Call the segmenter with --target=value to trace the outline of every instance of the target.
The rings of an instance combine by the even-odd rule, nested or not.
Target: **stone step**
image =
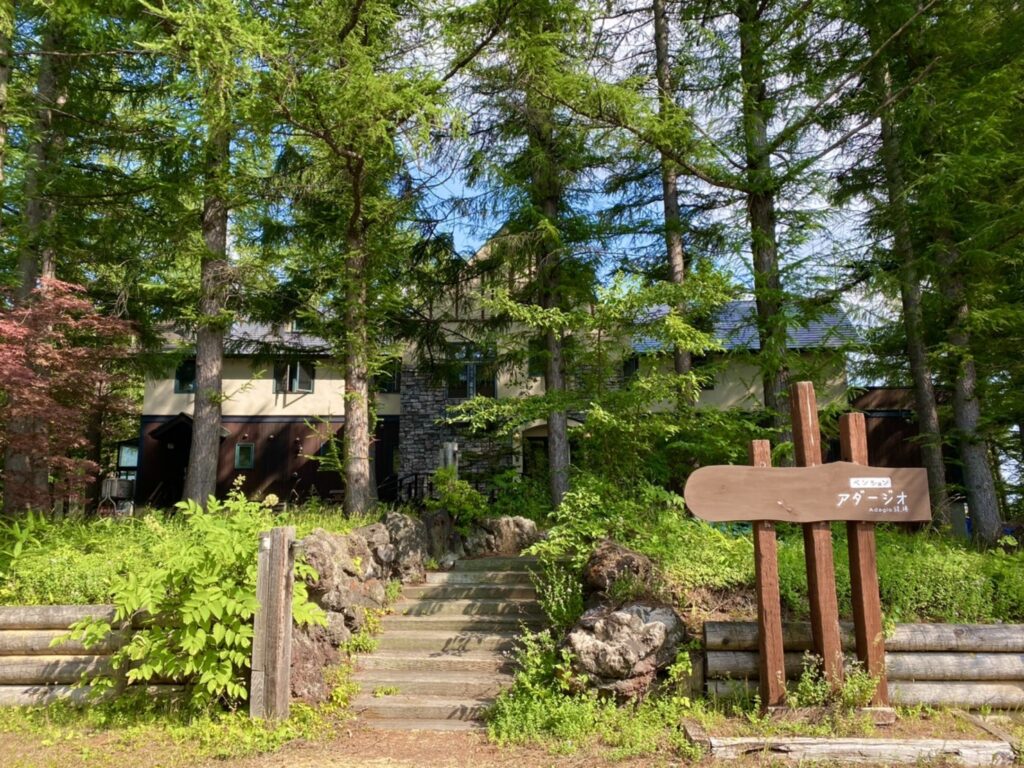
[[[405,586],[402,593],[404,599],[434,599],[471,600],[490,599],[513,600],[536,600],[536,591],[532,585],[508,584],[428,584]]]
[[[360,687],[361,693],[373,695],[377,692],[392,691],[389,695],[424,695],[453,698],[492,698],[513,683],[512,674],[450,671],[446,672],[411,670],[381,670],[361,670],[351,677]]]
[[[495,599],[419,599],[403,599],[394,604],[392,616],[422,617],[459,615],[470,616],[510,616],[535,617],[543,615],[539,604],[534,600],[522,601]]]
[[[371,695],[362,694],[353,699],[352,710],[365,719],[389,719],[479,721],[494,700],[488,699],[445,698],[430,696],[406,696],[400,695],[375,698]]]
[[[488,557],[461,559],[455,562],[453,570],[457,572],[476,571],[498,572],[505,571],[524,571],[534,570],[539,567],[539,561],[537,557],[517,556],[507,557]]]
[[[411,652],[418,652],[424,655],[435,653],[454,655],[471,652],[491,652],[511,650],[515,647],[515,642],[518,632],[450,631],[433,631],[425,629],[386,629],[377,639],[379,650]],[[413,621],[425,622],[429,620],[420,618]]]
[[[490,651],[473,651],[442,653],[425,653],[414,650],[390,650],[381,649],[371,654],[360,655],[356,664],[358,674],[380,671],[397,672],[406,670],[417,671],[423,674],[442,673],[483,675],[512,672],[515,668],[515,663],[511,658],[500,652]]]
[[[490,572],[481,570],[479,571],[462,571],[430,572],[426,573],[426,585],[455,585],[470,586],[493,585],[507,585],[532,586],[529,571],[500,571]]]
[[[521,632],[524,628],[536,631],[543,628],[546,624],[545,618],[539,614],[507,615],[469,615],[463,614],[419,615],[400,615],[390,614],[381,619],[383,632],[380,638],[386,638],[389,633],[401,631],[444,632],[451,634],[469,632],[506,632],[515,634]]]
[[[449,731],[486,732],[486,724],[478,720],[436,720],[414,719],[371,718],[363,721],[363,725],[369,729],[393,731]]]

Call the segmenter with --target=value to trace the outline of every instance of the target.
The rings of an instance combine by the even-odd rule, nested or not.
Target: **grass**
[[[351,718],[348,706],[357,689],[349,679],[348,666],[335,669],[334,689],[330,700],[317,708],[293,702],[290,720],[275,723],[250,719],[246,711],[212,712],[198,716],[166,701],[155,701],[144,693],[123,695],[111,701],[78,708],[62,701],[45,707],[0,708],[0,734],[15,734],[44,748],[58,746],[62,754],[77,757],[76,764],[124,764],[119,758],[140,751],[165,750],[171,765],[193,765],[200,760],[238,758],[274,751],[295,739],[320,740],[332,737],[340,724]]]
[[[14,605],[107,603],[112,600],[111,588],[118,576],[139,572],[174,557],[186,529],[179,515],[172,512],[144,510],[135,517],[120,519],[69,519],[53,521],[35,515],[14,525],[0,523],[0,604]],[[380,520],[381,513],[360,517],[345,517],[340,508],[315,503],[289,509],[278,517],[278,525],[294,525],[300,538],[319,527],[339,534]]]

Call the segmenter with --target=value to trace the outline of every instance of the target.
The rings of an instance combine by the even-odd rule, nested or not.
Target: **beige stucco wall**
[[[339,416],[344,414],[344,380],[340,370],[321,362],[316,365],[313,392],[304,394],[274,393],[273,364],[268,362],[256,363],[248,358],[228,358],[224,360],[223,377],[223,388],[225,399],[222,412],[226,416]],[[143,415],[175,415],[182,412],[191,413],[194,403],[194,394],[178,394],[174,392],[174,373],[171,369],[164,378],[146,378],[143,407]]]

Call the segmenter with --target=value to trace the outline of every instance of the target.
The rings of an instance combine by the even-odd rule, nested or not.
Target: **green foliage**
[[[1024,617],[1024,553],[996,549],[984,551],[940,533],[924,531],[909,532],[879,525],[876,531],[880,593],[887,622],[931,621],[961,623],[1014,622]],[[782,529],[779,550],[780,594],[795,613],[806,612],[806,580],[802,537],[798,529]],[[848,615],[851,609],[848,560],[845,527],[837,524],[834,528],[837,591],[842,612]]]
[[[130,574],[139,574],[168,562],[188,542],[190,535],[183,514],[143,510],[133,518],[71,519],[54,520],[35,513],[9,523],[0,522],[0,604],[30,605],[35,604],[92,604],[113,602],[115,585]],[[268,518],[275,525],[295,525],[299,539],[318,527],[336,533],[345,533],[378,520],[387,507],[381,504],[368,516],[345,516],[338,506],[312,499],[300,505],[289,505],[287,511],[275,518],[268,509]]]
[[[513,469],[497,474],[489,481],[496,491],[495,499],[491,504],[488,514],[493,517],[510,516],[520,516],[532,520],[542,527],[546,527],[551,509],[550,498],[546,482],[541,478],[527,477],[517,470]]]
[[[577,568],[555,561],[543,562],[539,571],[530,574],[537,593],[540,604],[552,628],[558,633],[564,635],[575,623],[583,613],[584,605],[580,572]]]
[[[434,496],[425,501],[429,510],[445,510],[452,516],[456,528],[460,533],[468,534],[475,523],[488,514],[488,508],[486,498],[466,481],[458,478],[455,467],[442,467],[435,471],[433,477]]]
[[[804,657],[801,675],[793,688],[787,690],[786,702],[791,707],[828,707],[840,712],[847,712],[870,705],[879,681],[867,673],[860,663],[845,664],[843,683],[838,689],[833,689],[822,673],[820,659],[807,652]]]
[[[696,753],[678,728],[679,721],[691,705],[688,698],[679,694],[676,683],[688,665],[688,655],[685,662],[680,661],[674,677],[664,689],[636,706],[617,707],[611,699],[599,697],[594,691],[581,693],[582,683],[573,673],[570,653],[565,649],[559,649],[553,636],[547,633],[524,635],[517,658],[519,667],[513,686],[499,696],[488,717],[488,732],[491,739],[500,744],[538,743],[555,753],[570,754],[593,744],[604,745],[615,759],[666,751],[678,755],[695,757]]]
[[[629,486],[590,474],[580,474],[560,507],[550,515],[549,536],[530,550],[548,560],[563,560],[580,569],[597,542],[608,537],[651,557],[669,586],[685,590],[705,588],[728,589],[753,585],[753,548],[749,525],[710,525],[685,515],[681,497],[642,481]],[[880,525],[877,530],[878,566],[883,609],[889,622],[937,621],[942,622],[1012,622],[1024,619],[1024,551],[999,549],[983,551],[938,532],[908,532]],[[802,534],[798,526],[779,525],[779,553],[780,595],[790,612],[801,617],[808,609]],[[848,616],[851,610],[846,526],[833,527],[837,591],[841,611]],[[629,584],[618,588],[628,592]]]
[[[201,711],[216,703],[232,708],[247,697],[247,673],[250,663],[253,631],[252,618],[256,609],[257,534],[273,527],[276,521],[265,504],[249,501],[236,488],[223,502],[210,498],[206,510],[191,501],[178,504],[185,523],[177,551],[159,565],[120,578],[114,587],[115,623],[139,622],[128,643],[113,655],[114,669],[124,670],[128,682],[143,682],[158,678],[189,685],[191,708]],[[324,621],[323,612],[308,600],[303,579],[313,574],[308,566],[297,562],[293,617],[300,625]],[[110,622],[90,620],[75,625],[70,636],[93,642],[111,629]]]

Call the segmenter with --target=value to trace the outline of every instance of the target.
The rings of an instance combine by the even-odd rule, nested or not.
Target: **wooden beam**
[[[886,652],[985,653],[1024,654],[1024,624],[897,624],[886,640]],[[705,649],[712,650],[756,651],[758,647],[758,631],[756,621],[709,621],[704,624]],[[788,652],[811,650],[812,644],[810,624],[805,622],[785,622],[783,626],[784,649]],[[852,622],[841,622],[843,649],[855,650],[855,638]]]
[[[250,695],[250,715],[255,718],[285,719],[289,716],[292,612],[292,597],[294,585],[294,555],[295,527],[279,527],[259,535],[257,570],[257,596],[260,606],[255,617]]]
[[[877,570],[877,556],[874,522],[852,521],[847,523],[849,562],[857,656],[868,673],[879,681],[872,702],[876,706],[888,706],[889,701],[885,663],[885,647]],[[869,464],[865,416],[861,413],[847,413],[840,417],[840,441],[843,460],[862,465]]]
[[[777,541],[773,521],[754,521],[753,529],[759,636],[760,684],[761,703],[763,707],[777,707],[783,704],[786,696],[781,609],[777,553]],[[749,455],[751,465],[757,467],[771,467],[771,446],[768,440],[754,440],[750,442]]]
[[[833,687],[840,687],[843,677],[843,666],[834,567],[834,557],[830,522],[812,522],[803,526],[810,613],[814,651],[822,660],[825,677]],[[817,466],[822,463],[820,432],[815,393],[812,382],[795,382],[791,388],[790,402],[796,465],[803,467]]]
[[[1011,745],[1003,741],[989,740],[954,740],[938,739],[916,740],[864,738],[824,738],[783,736],[775,737],[731,737],[721,738],[711,736],[711,757],[728,760],[743,759],[753,755],[770,757],[781,756],[789,761],[804,762],[889,764],[951,763],[967,766],[1011,765],[1015,758]]]

